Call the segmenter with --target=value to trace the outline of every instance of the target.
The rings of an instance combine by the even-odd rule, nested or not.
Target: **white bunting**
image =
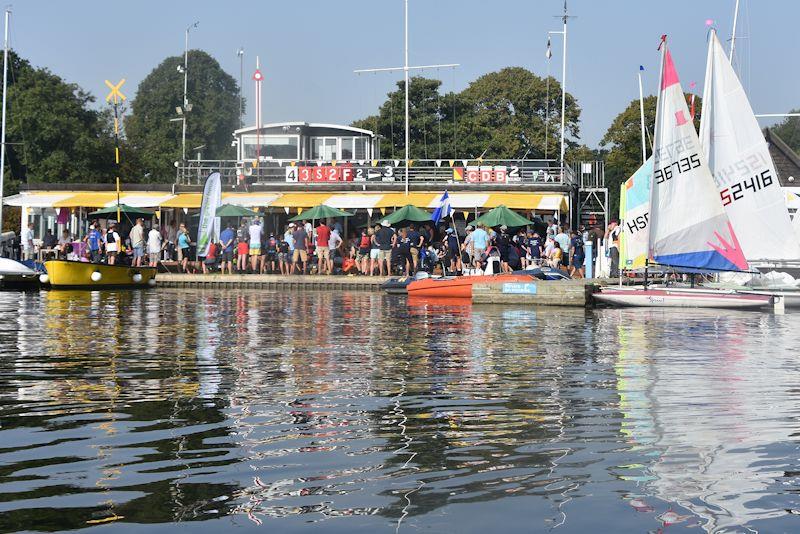
[[[369,216],[372,217],[373,212],[373,208],[366,208],[367,211]]]
[[[279,166],[282,167],[283,163],[283,160],[282,159],[278,159],[277,161]]]
[[[358,164],[360,165],[364,165],[365,160],[361,159],[363,160],[358,160]]]
[[[284,210],[287,215],[290,213],[290,208],[288,207],[284,207]]]
[[[318,167],[322,166],[323,161],[322,163],[322,161],[317,161],[316,164]]]
[[[442,162],[442,160],[435,160],[435,163],[437,167],[440,167]]]
[[[469,161],[468,159],[463,159],[465,160],[461,160],[462,163],[465,168],[468,165]]]
[[[395,167],[399,166],[400,162],[401,161],[396,159],[394,160],[393,161]]]

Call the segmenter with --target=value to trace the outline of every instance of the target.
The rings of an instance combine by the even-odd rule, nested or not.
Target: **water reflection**
[[[510,307],[475,307],[451,301],[408,301],[376,294],[170,291],[145,292],[56,292],[0,295],[0,531],[76,529],[111,523],[138,531],[148,525],[187,521],[212,532],[232,527],[300,532],[324,520],[328,529],[483,531],[490,529],[583,531],[602,523],[616,532],[700,528],[710,531],[791,530],[797,455],[794,430],[798,367],[790,349],[796,345],[797,316],[685,313]]]

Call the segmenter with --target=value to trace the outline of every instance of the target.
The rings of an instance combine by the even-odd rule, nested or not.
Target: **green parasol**
[[[324,205],[319,205],[304,211],[296,216],[289,219],[291,221],[318,220],[329,218],[344,217],[349,217],[354,215],[352,213],[340,210]]]
[[[510,227],[518,227],[530,225],[534,223],[503,205],[501,205],[478,217],[475,221],[469,224],[476,225],[480,223],[488,227],[495,227],[503,225]]]
[[[112,218],[116,219],[118,211],[122,214],[126,215],[128,218],[151,217],[155,214],[151,211],[129,206],[125,204],[115,205],[117,204],[89,213],[87,217]]]
[[[387,220],[391,225],[403,227],[413,222],[431,222],[431,214],[424,210],[413,205],[410,204],[398,209],[381,220]]]
[[[253,217],[258,216],[258,213],[245,207],[231,204],[224,204],[216,209],[215,214],[218,217]]]

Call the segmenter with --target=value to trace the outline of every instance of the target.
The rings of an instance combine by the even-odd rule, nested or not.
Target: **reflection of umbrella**
[[[475,220],[472,224],[475,225],[481,223],[489,227],[495,227],[503,225],[510,227],[519,227],[529,225],[534,223],[511,210],[504,205],[500,205]]]
[[[316,220],[339,217],[349,217],[353,215],[352,213],[340,210],[324,205],[318,205],[297,215],[289,220],[291,221]]]
[[[224,204],[216,209],[215,214],[218,217],[253,217],[258,216],[258,213],[242,206],[228,204]]]
[[[406,226],[412,222],[431,222],[431,215],[426,211],[410,204],[396,210],[392,213],[383,219],[396,226]]]
[[[108,218],[112,217],[116,218],[118,211],[122,214],[126,215],[129,218],[149,217],[153,216],[153,212],[139,208],[132,207],[125,204],[118,204],[120,205],[115,205],[92,212],[88,214],[89,217]]]

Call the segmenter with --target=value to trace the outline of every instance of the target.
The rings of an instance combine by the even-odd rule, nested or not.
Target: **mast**
[[[736,33],[738,18],[740,0],[736,0],[735,7],[733,23],[729,61],[731,65],[733,61],[735,48]]]
[[[7,87],[8,53],[9,49],[8,44],[8,35],[11,11],[8,7],[5,12],[4,47],[3,73],[2,92],[2,122],[0,128],[0,233],[2,232],[3,196],[4,175],[6,126],[6,109]]]
[[[563,46],[562,69],[562,92],[561,115],[561,136],[560,159],[560,169],[562,181],[564,177],[565,136],[565,107],[566,85],[566,73],[567,51],[567,22],[568,18],[567,5],[567,0],[564,1],[563,26]]]
[[[640,102],[640,115],[641,137],[642,161],[644,165],[647,159],[646,152],[646,138],[645,119],[643,99],[643,91],[642,76],[641,74],[644,69],[644,67],[640,65],[638,73],[638,78]]]
[[[404,5],[404,73],[405,93],[404,97],[405,101],[405,194],[408,195],[409,191],[409,154],[410,142],[409,97],[409,80],[408,41],[408,0],[405,0]]]

